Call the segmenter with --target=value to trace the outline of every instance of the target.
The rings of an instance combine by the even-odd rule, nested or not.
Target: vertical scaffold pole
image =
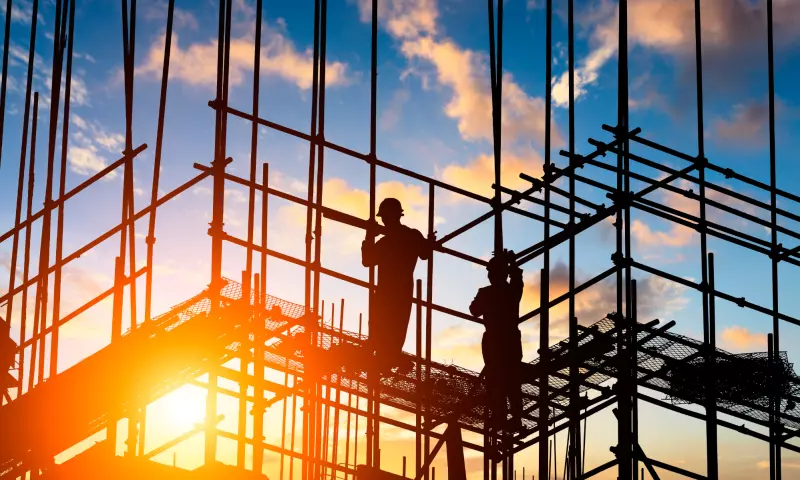
[[[426,276],[427,280],[426,289],[426,298],[427,302],[425,324],[425,348],[424,359],[425,371],[423,383],[426,392],[429,388],[432,341],[432,321],[434,258],[435,252],[432,251],[430,257],[427,262],[427,269]],[[435,186],[429,183],[428,226],[428,238],[433,239],[435,235]],[[427,426],[430,419],[427,415],[423,417],[423,458],[427,458],[430,451],[430,437]],[[423,400],[423,412],[427,412],[427,400]],[[424,479],[429,480],[428,469],[424,473]]]
[[[706,197],[704,133],[704,97],[702,63],[702,28],[700,0],[694,0],[695,57],[697,104],[697,132],[698,150],[699,206],[700,229],[701,283],[705,287],[709,284],[707,261],[708,256],[706,225]],[[718,479],[716,407],[714,396],[714,386],[712,381],[709,388],[705,406],[706,412],[706,436],[707,476],[711,479]],[[711,335],[712,328],[709,313],[709,290],[705,288],[702,292],[703,311],[704,344],[707,354],[705,358],[708,379],[714,379],[713,370],[714,366],[713,353],[710,346],[713,342]]]
[[[23,265],[23,285],[27,285],[29,281],[32,228],[32,216],[34,185],[35,159],[38,113],[38,92],[34,92],[33,113],[31,132],[31,140],[27,193],[25,240],[25,245]],[[25,287],[22,292],[20,331],[20,346],[24,345],[27,330],[28,296],[29,288]],[[25,348],[20,348],[18,373],[18,386],[17,392],[20,396],[23,392],[25,365]],[[29,381],[33,380],[34,370],[30,368]],[[35,355],[32,355],[31,367],[35,366]]]
[[[25,254],[23,269],[23,285],[27,285],[30,267],[30,250],[35,161],[36,128],[38,120],[38,91],[34,95],[33,108],[34,112],[31,124],[30,156],[28,177],[25,240]],[[22,136],[20,147],[20,169],[24,168],[28,135],[28,128],[30,116],[32,83],[38,12],[38,0],[34,0],[32,4],[31,32],[30,36],[26,79],[25,100],[25,110],[23,115]],[[20,345],[24,345],[27,328],[27,300],[29,287],[25,286],[22,292],[22,304],[20,326]],[[17,395],[21,395],[23,391],[25,366],[25,349],[21,347],[19,357]],[[13,292],[15,276],[11,272],[17,271],[17,250],[13,250],[18,244],[16,233],[13,242],[8,292]],[[6,318],[10,320],[12,315],[14,294],[9,294]],[[8,25],[12,13],[9,0],[9,7],[6,12],[7,16],[6,21]],[[0,130],[0,142],[2,140],[4,130]],[[31,367],[35,365],[35,358],[32,357]],[[10,33],[7,25],[6,30],[6,37]],[[33,379],[33,369],[29,377]],[[2,77],[6,80],[6,73]],[[7,47],[4,54],[8,53]]]
[[[213,194],[212,219],[209,231],[211,238],[211,279],[209,287],[209,296],[211,300],[211,315],[218,315],[220,306],[220,292],[222,285],[222,246],[224,230],[224,182],[225,182],[227,123],[229,61],[230,47],[231,0],[220,0],[219,19],[216,98],[215,149],[213,164]],[[206,418],[204,452],[205,465],[216,461],[217,436],[215,422],[217,407],[217,374],[211,370],[208,375],[208,388],[206,404]]]
[[[320,278],[322,235],[322,212],[324,179],[325,105],[326,83],[327,33],[327,0],[321,0],[320,25],[320,35],[318,101],[317,133],[315,140],[317,151],[317,170],[315,194],[316,198],[314,240],[315,240],[313,301],[314,311],[318,310],[320,299]],[[314,393],[316,406],[313,432],[314,446],[312,454],[315,460],[324,460],[324,455],[322,441],[323,434],[321,420],[323,402],[317,403],[315,396],[322,393],[322,386],[316,383],[316,376]],[[323,463],[316,463],[315,478],[320,478],[320,469]],[[321,321],[324,325],[324,317]]]
[[[369,218],[370,226],[375,222],[376,206],[377,114],[377,70],[378,48],[378,0],[372,0],[371,37],[371,63],[370,86],[370,129],[369,176],[370,214]],[[376,422],[377,410],[375,399],[377,384],[380,380],[376,378],[377,374],[373,369],[369,369],[367,381],[367,397],[366,434],[367,438],[366,453],[366,463],[369,467],[374,465],[374,455],[379,445],[379,426]],[[369,266],[369,295],[368,306],[370,319],[374,311],[375,267]],[[374,243],[374,235],[368,231],[366,242]],[[367,344],[372,345],[371,338]],[[373,336],[371,330],[368,335]],[[371,345],[368,350],[373,350]]]
[[[632,394],[635,387],[632,382],[629,357],[630,353],[629,345],[632,327],[630,240],[630,207],[625,198],[630,190],[628,124],[628,66],[627,43],[627,0],[620,0],[619,6],[618,61],[618,120],[617,137],[623,136],[617,158],[617,200],[622,206],[617,215],[616,234],[616,262],[624,262],[624,268],[617,269],[617,287],[618,339],[617,352],[619,365],[617,389],[619,411],[617,456],[618,460],[618,478],[625,480],[633,478],[632,437]]]
[[[576,353],[578,346],[578,320],[576,316],[575,293],[576,238],[574,234],[569,237],[568,252],[569,258],[568,289],[570,293],[568,304],[570,350],[573,354],[573,360],[570,367],[570,425],[567,458],[569,479],[575,480],[581,472],[580,442],[580,385],[578,380],[579,370]],[[568,44],[569,134],[568,143],[570,163],[575,162],[575,106],[574,97],[575,93],[574,64],[574,0],[568,0]],[[576,190],[574,175],[569,175],[569,226],[575,226]]]
[[[780,247],[778,243],[777,222],[777,197],[775,112],[774,48],[773,21],[773,0],[767,0],[768,65],[769,105],[769,140],[770,162],[770,212],[771,234],[771,247],[772,251],[771,260],[773,327],[772,340],[771,344],[774,352],[776,365],[780,360],[780,330],[779,305],[779,257]],[[770,447],[770,470],[774,472],[774,479],[780,480],[782,476],[781,442],[777,441]],[[782,434],[781,424],[777,421],[771,430],[771,437],[778,440]],[[781,404],[780,397],[776,397],[773,406],[776,413],[780,412]],[[773,384],[773,389],[778,384]]]
[[[8,70],[8,61],[10,34],[10,30],[13,11],[13,7],[12,0],[6,0],[5,16],[4,45],[2,67],[2,74],[0,88],[0,167],[2,164],[2,153],[5,111]],[[34,23],[36,22],[36,14],[34,13],[32,18]],[[28,107],[30,99],[28,98],[26,102],[26,108]],[[9,288],[10,293],[14,288]]]
[[[317,314],[316,307],[312,302],[312,245],[314,241],[313,231],[314,225],[314,201],[316,170],[316,152],[318,101],[319,88],[320,46],[320,20],[321,0],[315,0],[314,13],[314,33],[311,111],[311,115],[308,176],[305,245],[305,278],[304,301],[306,312]],[[307,395],[303,398],[302,445],[303,458],[301,462],[301,479],[310,480],[314,475],[313,469],[309,471],[314,453],[312,438],[314,430],[314,398],[315,387],[313,381],[306,381],[304,387]],[[309,337],[310,346],[315,346],[315,335],[312,331]]]
[[[549,177],[551,170],[551,131],[552,89],[551,85],[552,71],[552,0],[546,0],[546,33],[545,46],[546,50],[545,83],[545,135],[544,142],[543,189],[544,203],[543,244],[547,244],[550,237],[550,184]],[[539,434],[539,458],[538,462],[539,478],[544,479],[549,477],[549,445],[548,441],[549,413],[549,381],[548,368],[541,368],[541,375],[539,379],[538,419],[537,423]],[[549,284],[550,268],[550,249],[545,247],[543,251],[543,265],[540,276],[540,323],[539,356],[541,365],[546,366],[549,361],[549,318],[550,288]]]
[[[55,29],[53,40],[53,51],[50,111],[50,117],[45,195],[45,204],[41,236],[38,273],[40,277],[37,289],[37,306],[40,330],[38,358],[38,383],[42,383],[44,379],[49,288],[49,272],[50,267],[53,194],[54,162],[59,109],[63,60],[63,47],[61,31],[65,29],[66,15],[66,7],[58,0],[54,19]]]
[[[423,390],[421,385],[422,379],[421,373],[422,363],[422,283],[421,279],[416,279],[416,297],[417,301],[416,308],[415,352],[416,361],[415,370],[416,376],[415,393],[416,401],[415,424],[416,429],[415,434],[415,476],[418,476],[422,465],[422,412]]]

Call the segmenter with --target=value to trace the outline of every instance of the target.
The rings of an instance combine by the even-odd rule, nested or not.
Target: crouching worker
[[[519,317],[519,306],[523,290],[522,270],[517,266],[514,251],[505,250],[490,260],[487,268],[490,285],[480,289],[470,306],[471,313],[475,316],[483,318],[485,327],[482,344],[488,400],[493,428],[497,430],[506,427],[505,422],[508,414],[506,404],[507,399],[511,408],[511,424],[506,426],[512,431],[521,428],[522,407],[521,386],[521,365],[522,357],[521,334],[518,327]]]

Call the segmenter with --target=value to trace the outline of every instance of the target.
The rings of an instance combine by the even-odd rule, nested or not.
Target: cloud
[[[0,266],[4,271],[3,276],[0,278],[3,282],[4,294],[7,293],[8,285],[8,280],[11,269],[11,252],[4,251],[0,253]],[[15,274],[16,279],[21,279],[23,273],[21,267],[17,266]]]
[[[457,121],[459,133],[467,141],[492,141],[492,103],[486,54],[462,48],[450,39],[437,40],[431,37],[420,37],[415,39],[403,41],[401,51],[410,60],[424,60],[433,65],[438,83],[451,89],[451,97],[444,109],[445,115]],[[509,72],[503,76],[503,110],[501,123],[504,142],[534,142],[540,145],[544,143],[545,123],[545,104],[542,98],[532,97],[525,93]],[[555,147],[564,142],[557,127],[552,133],[552,140]]]
[[[382,113],[379,120],[379,123],[382,130],[390,130],[394,128],[399,121],[402,114],[403,108],[410,98],[410,92],[406,89],[398,89],[393,94],[391,99],[388,103],[387,108]]]
[[[767,349],[767,334],[751,332],[747,328],[739,326],[733,326],[727,327],[722,331],[721,336],[722,343],[727,349],[743,351],[741,350],[761,351]]]
[[[102,170],[108,166],[106,159],[102,155],[98,154],[97,148],[93,145],[89,145],[82,147],[71,145],[68,149],[68,160],[71,170],[77,174],[89,176]],[[111,171],[106,177],[110,179],[116,177],[116,172]]]
[[[688,298],[684,297],[685,287],[665,279],[651,275],[637,279],[637,312],[640,321],[648,321],[654,318],[669,316],[683,309],[688,304]],[[609,313],[617,310],[616,301],[616,279],[611,277],[578,294],[576,298],[576,315],[582,325],[589,325],[602,319]],[[525,287],[521,304],[521,313],[525,313],[539,307],[540,303],[541,280],[539,272],[525,277]],[[552,299],[568,292],[569,271],[567,264],[558,261],[551,269],[550,278],[550,293]],[[564,338],[568,335],[568,304],[566,301],[551,309],[551,335],[553,339]],[[576,286],[590,279],[584,274],[576,273]],[[526,328],[533,329],[532,323]]]
[[[645,253],[651,256],[653,252],[662,252],[664,248],[679,248],[694,244],[699,238],[699,234],[693,229],[677,223],[670,223],[667,230],[656,230],[646,220],[634,219],[630,229],[637,247],[649,250]],[[699,218],[699,201],[671,191],[660,190],[657,202],[673,209]],[[750,204],[716,190],[706,189],[706,198],[736,210],[757,217],[763,217],[763,213]],[[753,223],[711,206],[706,209],[707,220],[730,227],[734,225],[739,228],[752,228]],[[697,194],[697,186],[687,180],[682,179],[671,184],[681,190]],[[727,185],[722,184],[719,186],[735,192],[736,190]],[[663,179],[667,174],[663,174],[659,179]],[[654,218],[649,215],[645,218]]]
[[[144,16],[146,20],[153,21],[166,21],[168,13],[168,3],[164,0],[155,0],[148,3],[144,11]],[[191,12],[175,7],[173,13],[173,25],[175,29],[189,28],[187,29],[197,30],[199,26],[197,19]]]
[[[72,171],[81,175],[91,175],[104,169],[108,164],[107,160],[101,151],[112,153],[114,157],[119,157],[124,146],[125,137],[121,134],[107,132],[98,122],[87,120],[73,112],[70,116],[70,122],[74,128],[71,133],[70,144],[68,148],[68,162]],[[113,171],[106,175],[106,179],[116,178],[117,172]]]
[[[442,172],[442,177],[444,181],[470,191],[490,198],[494,196],[494,190],[491,186],[494,182],[494,154],[481,154],[465,165],[455,164],[447,165]],[[513,152],[503,152],[501,156],[502,165],[501,172],[501,184],[509,188],[520,189],[528,185],[526,181],[519,178],[519,174],[523,172],[535,177],[541,176],[543,161],[537,151],[530,149],[523,155],[519,155]],[[453,194],[452,201],[463,200],[463,196]]]
[[[432,351],[432,356],[440,362],[456,364],[464,368],[479,371],[483,366],[483,362],[481,346],[481,340],[484,329],[482,325],[465,322],[450,326],[435,334]]]
[[[781,469],[794,469],[792,470],[800,469],[800,462],[787,462],[786,460],[782,460],[780,466]],[[770,466],[770,462],[766,460],[758,461],[756,465],[759,469],[768,469]]]
[[[396,38],[414,38],[426,34],[437,34],[437,27],[438,9],[435,0],[414,0],[408,1],[396,0],[378,1],[378,17],[388,32]],[[372,17],[372,0],[357,0],[360,14],[361,22],[370,22]]]
[[[733,105],[729,118],[718,118],[713,124],[713,130],[722,145],[733,146],[763,146],[767,139],[769,116],[769,107],[766,101],[752,100],[746,103]]]
[[[637,219],[632,222],[631,233],[638,245],[646,247],[682,247],[688,245],[694,241],[696,232],[692,229],[683,225],[677,224],[672,224],[669,231],[655,231],[643,221]]]
[[[478,370],[483,366],[480,339],[484,328],[478,324],[464,323],[446,328],[436,335],[434,346],[434,356],[442,361],[456,363],[467,368]],[[688,303],[683,286],[655,276],[648,276],[637,279],[637,289],[638,315],[641,322],[670,316],[683,309]],[[599,321],[616,309],[616,279],[610,278],[579,294],[576,298],[576,315],[581,325],[587,326]],[[538,272],[525,275],[525,285],[519,311],[522,315],[540,306],[541,279]],[[564,301],[550,310],[550,344],[568,337],[568,303]],[[535,358],[539,343],[539,322],[524,322],[520,327],[526,361]],[[564,294],[568,289],[568,266],[561,261],[552,266],[550,275],[551,299]],[[576,286],[589,279],[585,274],[577,273]]]
[[[527,0],[526,4],[526,8],[530,10],[539,9],[543,8],[544,6],[543,2],[540,0]]]
[[[313,64],[312,52],[311,48],[299,53],[292,42],[279,32],[267,29],[261,48],[261,75],[278,77],[294,84],[302,90],[307,90],[312,86]],[[217,40],[190,44],[183,49],[180,44],[178,35],[173,35],[170,59],[170,78],[184,82],[190,85],[209,88],[216,86],[217,52]],[[254,60],[254,43],[248,36],[231,39],[230,49],[230,86],[241,85],[245,80],[247,73],[252,71]],[[164,35],[153,42],[144,62],[135,70],[138,74],[154,79],[160,79],[163,66]],[[326,85],[330,87],[345,84],[347,80],[345,63],[335,61],[326,63]]]
[[[33,12],[33,4],[28,0],[17,0],[12,7],[11,20],[13,22],[30,25]],[[6,7],[6,2],[0,2],[0,11],[5,18],[7,12]],[[40,12],[37,12],[37,21],[41,24],[45,24],[44,18]]]
[[[40,92],[40,109],[49,109],[50,103],[50,93],[52,89],[51,60],[46,61],[39,53],[34,52],[33,62],[34,68],[32,90]],[[82,69],[73,69],[71,79],[70,102],[73,107],[90,105],[90,93],[84,79]],[[9,65],[18,67],[27,68],[29,54],[27,46],[23,47],[11,41],[9,47]],[[12,90],[21,96],[24,94],[25,76],[20,79],[19,85],[15,83]],[[64,71],[60,85],[60,100],[63,104],[65,96],[66,82],[66,74]],[[75,57],[85,59],[89,61],[95,61],[91,56],[75,52]],[[9,76],[9,81],[14,77]]]
[[[617,53],[617,34],[615,21],[596,26],[590,41],[595,45],[586,57],[574,68],[574,96],[575,100],[586,94],[588,86],[594,84],[598,80],[600,69]],[[569,73],[567,69],[558,79],[552,78],[552,89],[551,93],[553,101],[556,106],[565,107],[569,105]]]
[[[704,70],[707,84],[716,86],[709,93],[735,82],[740,82],[744,72],[758,60],[762,62],[766,44],[766,3],[746,0],[705,0],[701,8]],[[642,0],[628,4],[628,38],[629,50],[637,46],[652,49],[677,58],[684,73],[693,71],[695,43],[693,3],[689,1],[659,0]],[[581,24],[592,27],[590,39],[592,46],[588,55],[575,68],[576,99],[586,93],[586,87],[597,81],[600,70],[618,51],[618,10],[616,5],[608,0],[600,0],[583,18]],[[800,20],[800,3],[793,0],[774,1],[773,13],[776,47],[784,46],[800,38],[800,32],[794,27]],[[554,82],[553,98],[559,106],[566,106],[569,98],[566,89],[568,77],[564,72]],[[694,74],[685,76],[684,81],[694,81]],[[728,75],[732,68],[736,69],[738,75]]]
[[[432,74],[440,85],[451,90],[451,97],[444,109],[446,115],[457,121],[460,134],[467,141],[492,141],[492,108],[487,54],[460,47],[451,39],[441,36],[437,22],[439,15],[436,0],[390,0],[379,3],[379,19],[384,29],[394,38],[400,42],[400,52],[410,61],[423,61],[425,66],[434,67]],[[503,116],[501,122],[505,142],[530,142],[543,143],[545,127],[545,106],[542,98],[528,96],[509,72],[503,76]],[[371,21],[371,0],[357,0],[362,21]],[[423,85],[427,85],[429,73],[413,65],[407,72],[418,74],[423,78]],[[559,130],[554,128],[552,134],[554,145],[559,145],[563,140]]]
[[[70,103],[73,107],[78,106],[85,106],[90,105],[89,96],[89,91],[81,75],[77,72],[73,71],[71,76],[70,93]],[[49,108],[51,99],[49,93],[52,88],[52,77],[48,76],[43,79],[47,94],[39,96],[40,100],[44,108]],[[60,86],[60,101],[64,103],[66,88],[66,76],[63,77]],[[36,66],[36,62],[33,64]]]
[[[419,230],[425,234],[427,230],[428,191],[417,185],[410,185],[397,181],[389,181],[376,184],[376,199],[378,203],[383,199],[389,197],[398,198],[404,209],[403,224]],[[339,178],[332,178],[325,181],[323,187],[323,205],[363,219],[369,219],[369,192],[352,186],[346,180]],[[341,260],[353,260],[346,256],[358,253],[365,231],[334,221],[324,223],[322,245],[323,257]],[[273,245],[283,251],[297,250],[298,239],[305,238],[306,209],[303,205],[291,204],[279,208],[275,221],[276,229],[282,232]],[[444,218],[435,216],[434,225],[444,223]]]
[[[378,17],[384,29],[399,42],[399,50],[411,64],[403,76],[411,73],[420,76],[424,88],[430,88],[433,78],[437,85],[448,90],[451,96],[444,106],[445,115],[456,121],[460,137],[469,142],[493,142],[492,103],[488,59],[485,53],[463,48],[452,39],[442,36],[437,21],[439,14],[436,0],[416,0],[408,1],[392,0],[380,3]],[[504,145],[502,183],[510,187],[523,186],[518,174],[523,171],[533,175],[539,172],[542,161],[539,154],[532,147],[544,145],[546,121],[544,100],[527,94],[507,71],[503,76],[503,89],[501,127]],[[447,165],[441,170],[444,180],[487,196],[493,196],[492,181],[494,177],[493,154],[485,153],[475,157],[466,164],[456,163]],[[358,0],[362,21],[370,21],[372,12],[370,0]],[[563,145],[563,136],[557,127],[553,126],[551,137],[553,146]],[[387,115],[390,125],[395,117]],[[389,108],[393,115],[396,108]]]
[[[398,181],[388,181],[376,184],[376,198],[378,203],[383,199],[389,197],[397,198],[404,207],[404,223],[425,232],[427,228],[427,217],[428,193],[421,186],[404,184]],[[343,212],[365,219],[369,217],[369,192],[349,185],[345,179],[331,178],[324,183],[323,205],[333,207]],[[445,219],[438,217],[434,219],[434,223],[442,223]],[[302,220],[305,222],[305,212]]]

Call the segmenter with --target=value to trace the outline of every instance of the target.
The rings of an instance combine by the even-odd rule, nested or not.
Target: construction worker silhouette
[[[523,290],[522,270],[517,266],[513,251],[505,250],[490,260],[487,268],[490,286],[480,288],[470,306],[470,311],[474,316],[483,317],[485,329],[481,344],[485,367],[487,392],[493,427],[497,429],[503,428],[508,414],[506,399],[511,407],[511,424],[509,428],[518,429],[521,425],[522,408],[521,387],[521,363],[522,357],[521,334],[518,327],[519,317],[519,306]]]
[[[405,226],[400,221],[403,214],[402,204],[395,198],[386,198],[380,204],[377,216],[380,217],[385,228],[380,232],[384,236],[374,243],[375,231],[368,229],[366,238],[362,244],[362,263],[364,267],[378,266],[377,285],[370,306],[369,325],[370,347],[377,357],[379,368],[384,372],[394,367],[400,367],[401,354],[409,323],[413,296],[414,282],[413,273],[418,259],[429,260],[432,249],[432,241],[427,240],[418,230]]]

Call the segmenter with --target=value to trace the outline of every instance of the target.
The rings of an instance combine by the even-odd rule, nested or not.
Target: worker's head
[[[493,286],[507,281],[510,270],[508,257],[505,251],[498,254],[496,254],[489,260],[487,268],[489,281]]]
[[[386,198],[381,203],[378,210],[377,216],[380,217],[385,226],[390,227],[395,226],[400,224],[400,219],[403,215],[403,209],[401,203],[395,198]]]

